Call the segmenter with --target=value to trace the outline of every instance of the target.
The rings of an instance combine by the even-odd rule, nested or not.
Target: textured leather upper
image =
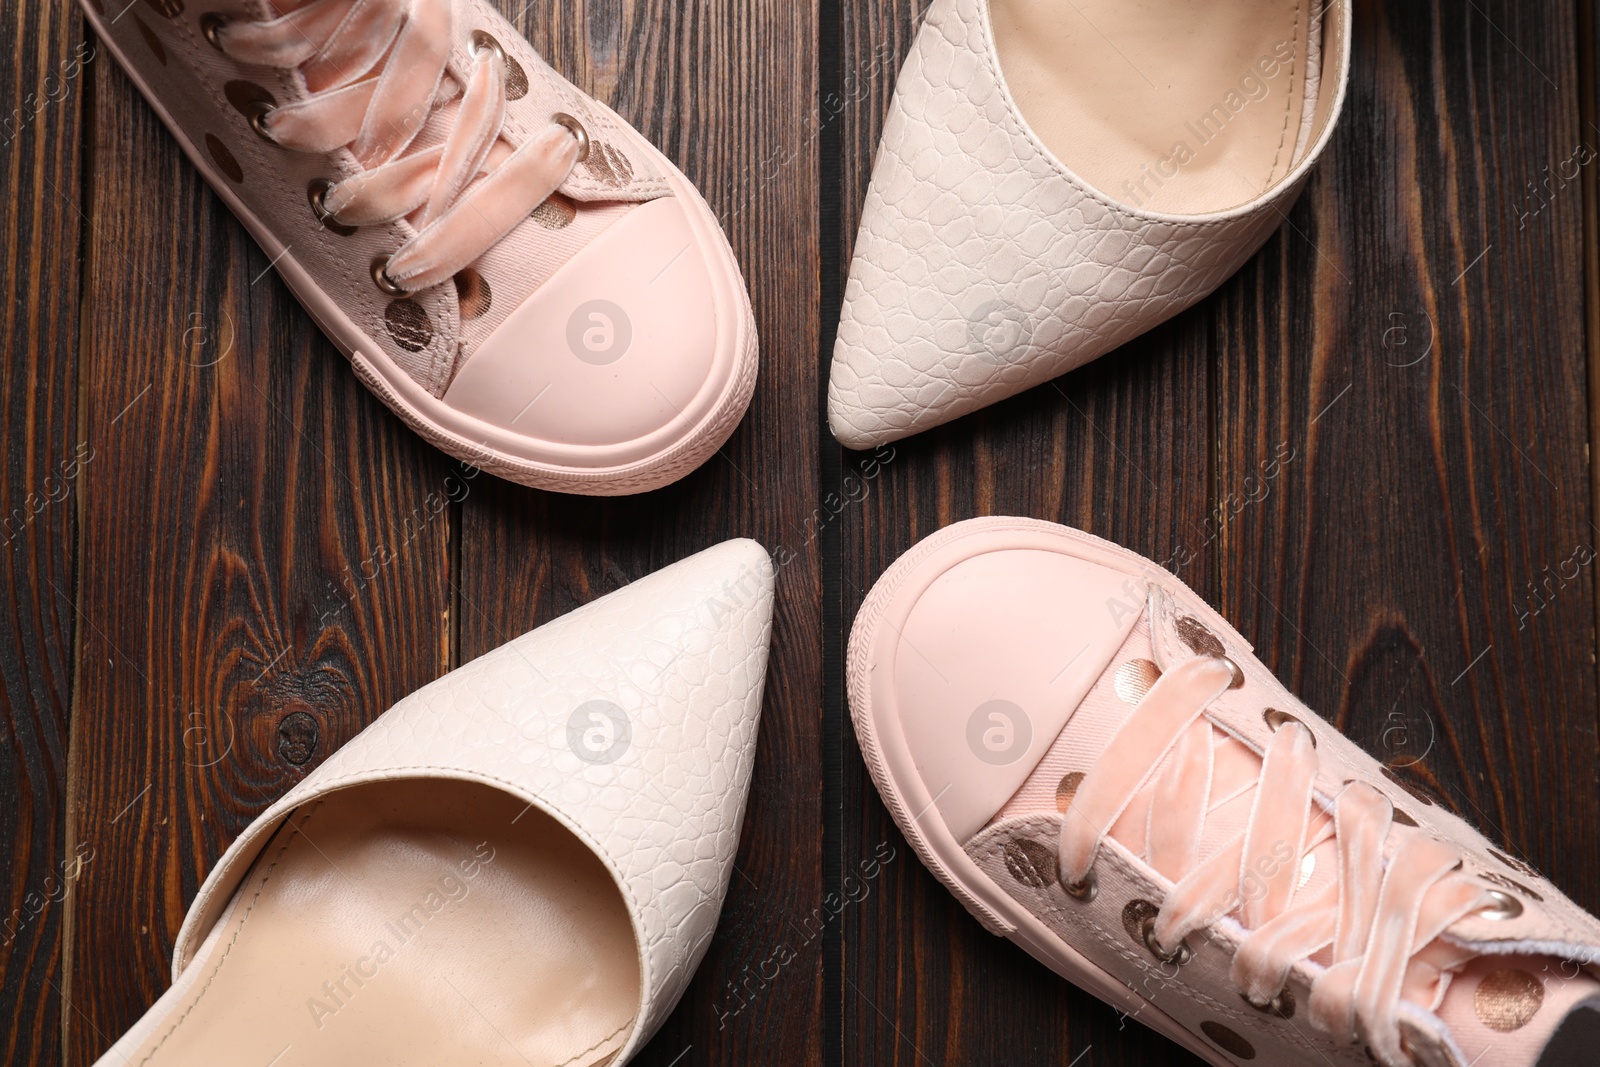
[[[642,957],[642,1006],[636,1031],[617,1062],[622,1062],[654,1032],[680,997],[709,943],[724,898],[742,823],[760,711],[771,627],[773,567],[764,549],[752,541],[732,541],[707,550],[555,620],[452,672],[399,702],[258,818],[218,861],[187,916],[174,953],[175,979],[195,954],[272,832],[298,806],[333,791],[372,781],[440,776],[477,781],[508,791],[553,815],[593,849],[613,872],[632,915]],[[621,720],[581,713],[603,701]],[[584,733],[599,724],[604,745],[594,749]]]
[[[1141,213],[1089,187],[1047,149],[1025,122],[1005,85],[993,43],[986,0],[935,0],[900,74],[874,166],[848,281],[829,383],[829,421],[835,435],[850,448],[868,448],[953,419],[1062,374],[1106,353],[1209,294],[1259,248],[1281,223],[1334,124],[1348,71],[1348,2],[1339,0],[1328,10],[1329,73],[1321,92],[1334,93],[1320,135],[1283,181],[1250,205],[1190,219]]]

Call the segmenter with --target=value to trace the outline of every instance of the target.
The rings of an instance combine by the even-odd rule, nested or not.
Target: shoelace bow
[[[1348,1045],[1363,1042],[1382,1064],[1409,1063],[1400,1013],[1401,1000],[1430,1011],[1448,976],[1478,954],[1442,940],[1447,928],[1470,913],[1497,905],[1496,895],[1461,873],[1462,853],[1418,830],[1394,823],[1392,804],[1381,792],[1361,782],[1348,783],[1329,806],[1314,795],[1319,760],[1311,731],[1292,719],[1277,729],[1266,751],[1246,831],[1202,860],[1199,847],[1211,801],[1213,728],[1203,714],[1232,684],[1235,666],[1223,659],[1202,656],[1176,665],[1155,682],[1079,785],[1063,822],[1059,849],[1061,881],[1071,895],[1086,896],[1095,886],[1093,867],[1102,840],[1142,787],[1153,780],[1155,817],[1151,818],[1146,861],[1174,884],[1145,934],[1149,948],[1167,963],[1187,962],[1186,937],[1234,914],[1246,932],[1234,957],[1230,977],[1248,1002],[1271,1011],[1296,964],[1331,948],[1331,964],[1311,982],[1310,1017],[1314,1026]],[[1311,899],[1296,899],[1303,857],[1331,838],[1337,842],[1335,881]]]
[[[451,0],[315,0],[270,21],[217,21],[205,34],[224,53],[240,63],[300,71],[310,95],[295,103],[263,109],[251,122],[261,136],[288,149],[320,154],[347,147],[363,169],[358,174],[321,187],[320,212],[348,227],[381,224],[410,216],[417,233],[373,268],[375,282],[392,296],[425,289],[448,280],[503,238],[558,188],[588,149],[587,136],[574,118],[563,115],[515,149],[500,138],[506,114],[506,57],[495,40],[475,34],[472,63],[448,137],[440,144],[408,151],[436,107],[454,100],[457,86],[445,78],[454,36]]]

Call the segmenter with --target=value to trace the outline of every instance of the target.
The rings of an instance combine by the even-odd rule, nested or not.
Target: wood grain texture
[[[1334,148],[1280,234],[1211,300],[1096,365],[905,445],[864,504],[845,513],[845,617],[894,557],[937,527],[975,514],[1014,513],[1076,524],[1161,561],[1182,548],[1197,558],[1178,573],[1237,624],[1279,676],[1419,789],[1430,789],[1595,908],[1596,770],[1592,577],[1568,560],[1594,539],[1588,486],[1580,192],[1574,187],[1525,224],[1517,193],[1568,158],[1580,141],[1572,12],[1481,5],[1467,17],[1437,4],[1357,4],[1356,85]],[[846,871],[885,839],[903,856],[846,924],[844,1063],[1067,1063],[1092,1045],[1094,1063],[1198,1062],[1191,1056],[1071,989],[1013,947],[988,936],[920,866],[888,818],[857,759],[846,756]],[[859,62],[887,40],[903,55],[919,5],[890,1],[846,6],[848,53]],[[888,86],[863,94],[846,144],[846,205],[860,204]],[[1554,596],[1529,597],[1548,568],[1563,575]],[[1516,118],[1537,99],[1537,119]]]
[[[372,398],[270,270],[267,258],[201,180],[128,80],[108,60],[95,69],[81,396],[84,435],[96,449],[82,476],[80,576],[75,602],[61,601],[78,619],[69,839],[96,851],[74,898],[68,944],[71,1011],[66,1026],[67,1062],[89,1063],[138,1018],[168,984],[172,944],[188,905],[219,854],[258,812],[397,699],[445,671],[448,655],[449,508],[433,509],[429,494],[445,494],[452,467]]]
[[[840,493],[843,617],[847,627],[868,588],[898,556],[938,528],[977,515],[1025,515],[1077,526],[1163,561],[1186,548],[1204,560],[1210,478],[1208,382],[1212,305],[1204,304],[1093,365],[967,418],[872,453],[846,453]],[[1095,1064],[1144,1064],[1182,1057],[1172,1045],[1056,977],[1014,945],[989,935],[922,866],[886,812],[871,782],[851,734],[843,751],[843,874],[868,887],[844,914],[843,1064],[1067,1064],[1090,1048]],[[891,86],[925,5],[901,0],[845,5],[845,243],[836,269],[845,270]],[[1182,575],[1203,595],[1212,594],[1207,569],[1197,562]],[[863,881],[883,849],[893,853],[874,879]]]
[[[634,499],[594,500],[554,496],[483,478],[463,504],[459,573],[460,659],[466,660],[669,563],[730,537],[755,537],[779,562],[777,608],[753,785],[730,891],[715,939],[680,1007],[636,1062],[647,1065],[758,1062],[820,1064],[822,903],[818,707],[821,700],[818,556],[808,528],[817,480],[817,271],[814,12],[808,3],[738,0],[689,5],[663,0],[527,6],[518,26],[557,70],[615,109],[684,169],[723,222],[751,291],[762,348],[760,377],[751,410],[730,441],[699,470],[673,486]],[[524,6],[507,0],[501,7],[512,17]]]
[[[57,6],[12,5],[0,17],[0,101],[0,185],[10,192],[0,213],[0,277],[8,278],[8,292],[0,307],[0,348],[6,359],[0,374],[0,424],[3,428],[4,463],[0,463],[0,735],[0,853],[6,860],[0,879],[0,1062],[57,1064],[60,1051],[63,913],[80,864],[66,852],[66,783],[73,626],[70,608],[55,593],[74,588],[74,483],[81,463],[74,433],[78,295],[80,135],[86,52],[78,23]]]
[[[1218,538],[1221,608],[1285,682],[1424,795],[1435,797],[1546,873],[1586,908],[1600,907],[1600,818],[1591,563],[1597,540],[1589,489],[1583,222],[1578,153],[1600,147],[1581,127],[1575,23],[1529,6],[1481,3],[1467,16],[1433,5],[1359,5],[1351,97],[1339,136],[1287,232],[1247,267],[1217,302],[1219,487],[1240,493],[1257,460],[1286,445],[1298,454],[1270,500],[1245,508]]]
[[[1594,565],[1576,563],[1600,541],[1590,451],[1600,419],[1600,160],[1560,180],[1580,145],[1599,153],[1595,5],[1357,1],[1354,82],[1343,126],[1284,230],[1211,300],[1088,368],[954,424],[874,453],[847,453],[825,437],[819,403],[837,302],[883,116],[924,0],[497,1],[555,67],[619,111],[687,170],[727,227],[754,297],[764,361],[753,409],[720,455],[678,485],[637,499],[585,500],[533,492],[457,467],[415,438],[359,385],[107,56],[82,62],[83,26],[68,0],[9,5],[0,49],[0,127],[0,271],[6,368],[0,375],[0,598],[0,852],[5,858],[0,936],[0,1061],[87,1064],[166,988],[173,935],[210,864],[251,817],[397,698],[461,661],[728,536],[755,536],[784,561],[756,776],[730,896],[714,943],[686,998],[639,1064],[1133,1064],[1198,1062],[987,934],[918,863],[872,789],[842,705],[842,650],[860,598],[896,557],[939,526],[980,514],[1027,514],[1085,528],[1159,560],[1193,556],[1180,575],[1237,625],[1281,679],[1393,767],[1400,782],[1460,811],[1591,909],[1600,909],[1600,761]],[[72,894],[31,912],[67,870]],[[76,55],[89,73],[49,82]]]

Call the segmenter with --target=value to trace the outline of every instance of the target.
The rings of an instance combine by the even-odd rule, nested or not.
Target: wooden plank
[[[843,618],[847,627],[871,584],[899,555],[945,524],[980,515],[1009,514],[1048,519],[1087,529],[1159,560],[1187,547],[1203,559],[1209,472],[1207,391],[1210,308],[1204,305],[1080,371],[952,424],[872,453],[845,453],[839,497],[863,499],[842,505],[837,521],[843,543]],[[1061,980],[1009,943],[989,935],[921,865],[882,805],[849,732],[842,757],[844,820],[842,874],[862,877],[880,850],[892,850],[869,893],[843,914],[843,1063],[917,1065],[952,1063],[1066,1064],[1092,1046],[1095,1064],[1175,1062],[1183,1057],[1172,1045]],[[893,84],[924,5],[913,0],[873,0],[844,6],[846,60],[837,88],[844,102],[844,241],[833,267],[844,272]],[[1182,575],[1209,596],[1208,568],[1197,562]]]
[[[8,296],[0,305],[0,350],[7,354],[0,376],[0,428],[5,456],[0,468],[0,639],[0,853],[5,859],[0,906],[0,1061],[51,1065],[59,1062],[63,915],[80,864],[66,851],[65,797],[73,632],[70,608],[52,590],[72,590],[76,483],[85,458],[77,447],[73,390],[78,330],[80,141],[85,64],[95,62],[78,20],[65,5],[11,5],[0,19],[8,45],[0,49],[0,84],[8,113],[0,116],[0,184],[9,191],[0,210],[0,275],[8,280]]]
[[[1600,906],[1594,620],[1592,561],[1597,543],[1589,485],[1582,188],[1571,180],[1582,152],[1600,150],[1594,131],[1581,129],[1575,13],[1489,1],[1462,11],[1439,3],[1362,7],[1357,23],[1353,83],[1343,127],[1293,220],[1294,232],[1252,263],[1217,302],[1219,487],[1240,487],[1258,462],[1285,445],[1297,452],[1271,499],[1242,511],[1219,538],[1222,609],[1284,681],[1414,787],[1428,791],[1546,873],[1589,910]]]
[[[730,894],[714,943],[681,1005],[637,1063],[820,1063],[820,940],[808,936],[805,920],[821,908],[819,741],[819,578],[817,554],[804,532],[816,481],[817,236],[812,4],[767,0],[730,0],[690,5],[661,0],[569,5],[529,5],[503,0],[501,6],[557,69],[617,110],[667,153],[700,188],[727,229],[753,295],[763,364],[752,410],[728,444],[701,469],[672,487],[637,498],[585,500],[535,492],[483,477],[464,504],[459,597],[460,655],[464,660],[660,567],[729,537],[752,536],[781,556],[773,649],[752,792]]]
[[[67,1060],[88,1063],[135,1021],[168,983],[171,946],[188,904],[219,853],[252,817],[397,699],[446,670],[450,510],[432,504],[447,493],[453,465],[411,433],[370,395],[273,274],[266,257],[199,178],[126,78],[107,60],[96,67],[82,388],[83,432],[98,452],[82,476],[81,576],[77,593],[78,644],[71,783],[74,839],[96,849],[72,908]]]

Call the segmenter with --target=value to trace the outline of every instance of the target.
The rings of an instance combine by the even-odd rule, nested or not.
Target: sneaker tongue
[[[1600,981],[1574,964],[1551,957],[1524,956],[1484,957],[1472,961],[1453,978],[1436,1012],[1462,1054],[1462,1063],[1483,1067],[1588,1067],[1600,1059]]]

